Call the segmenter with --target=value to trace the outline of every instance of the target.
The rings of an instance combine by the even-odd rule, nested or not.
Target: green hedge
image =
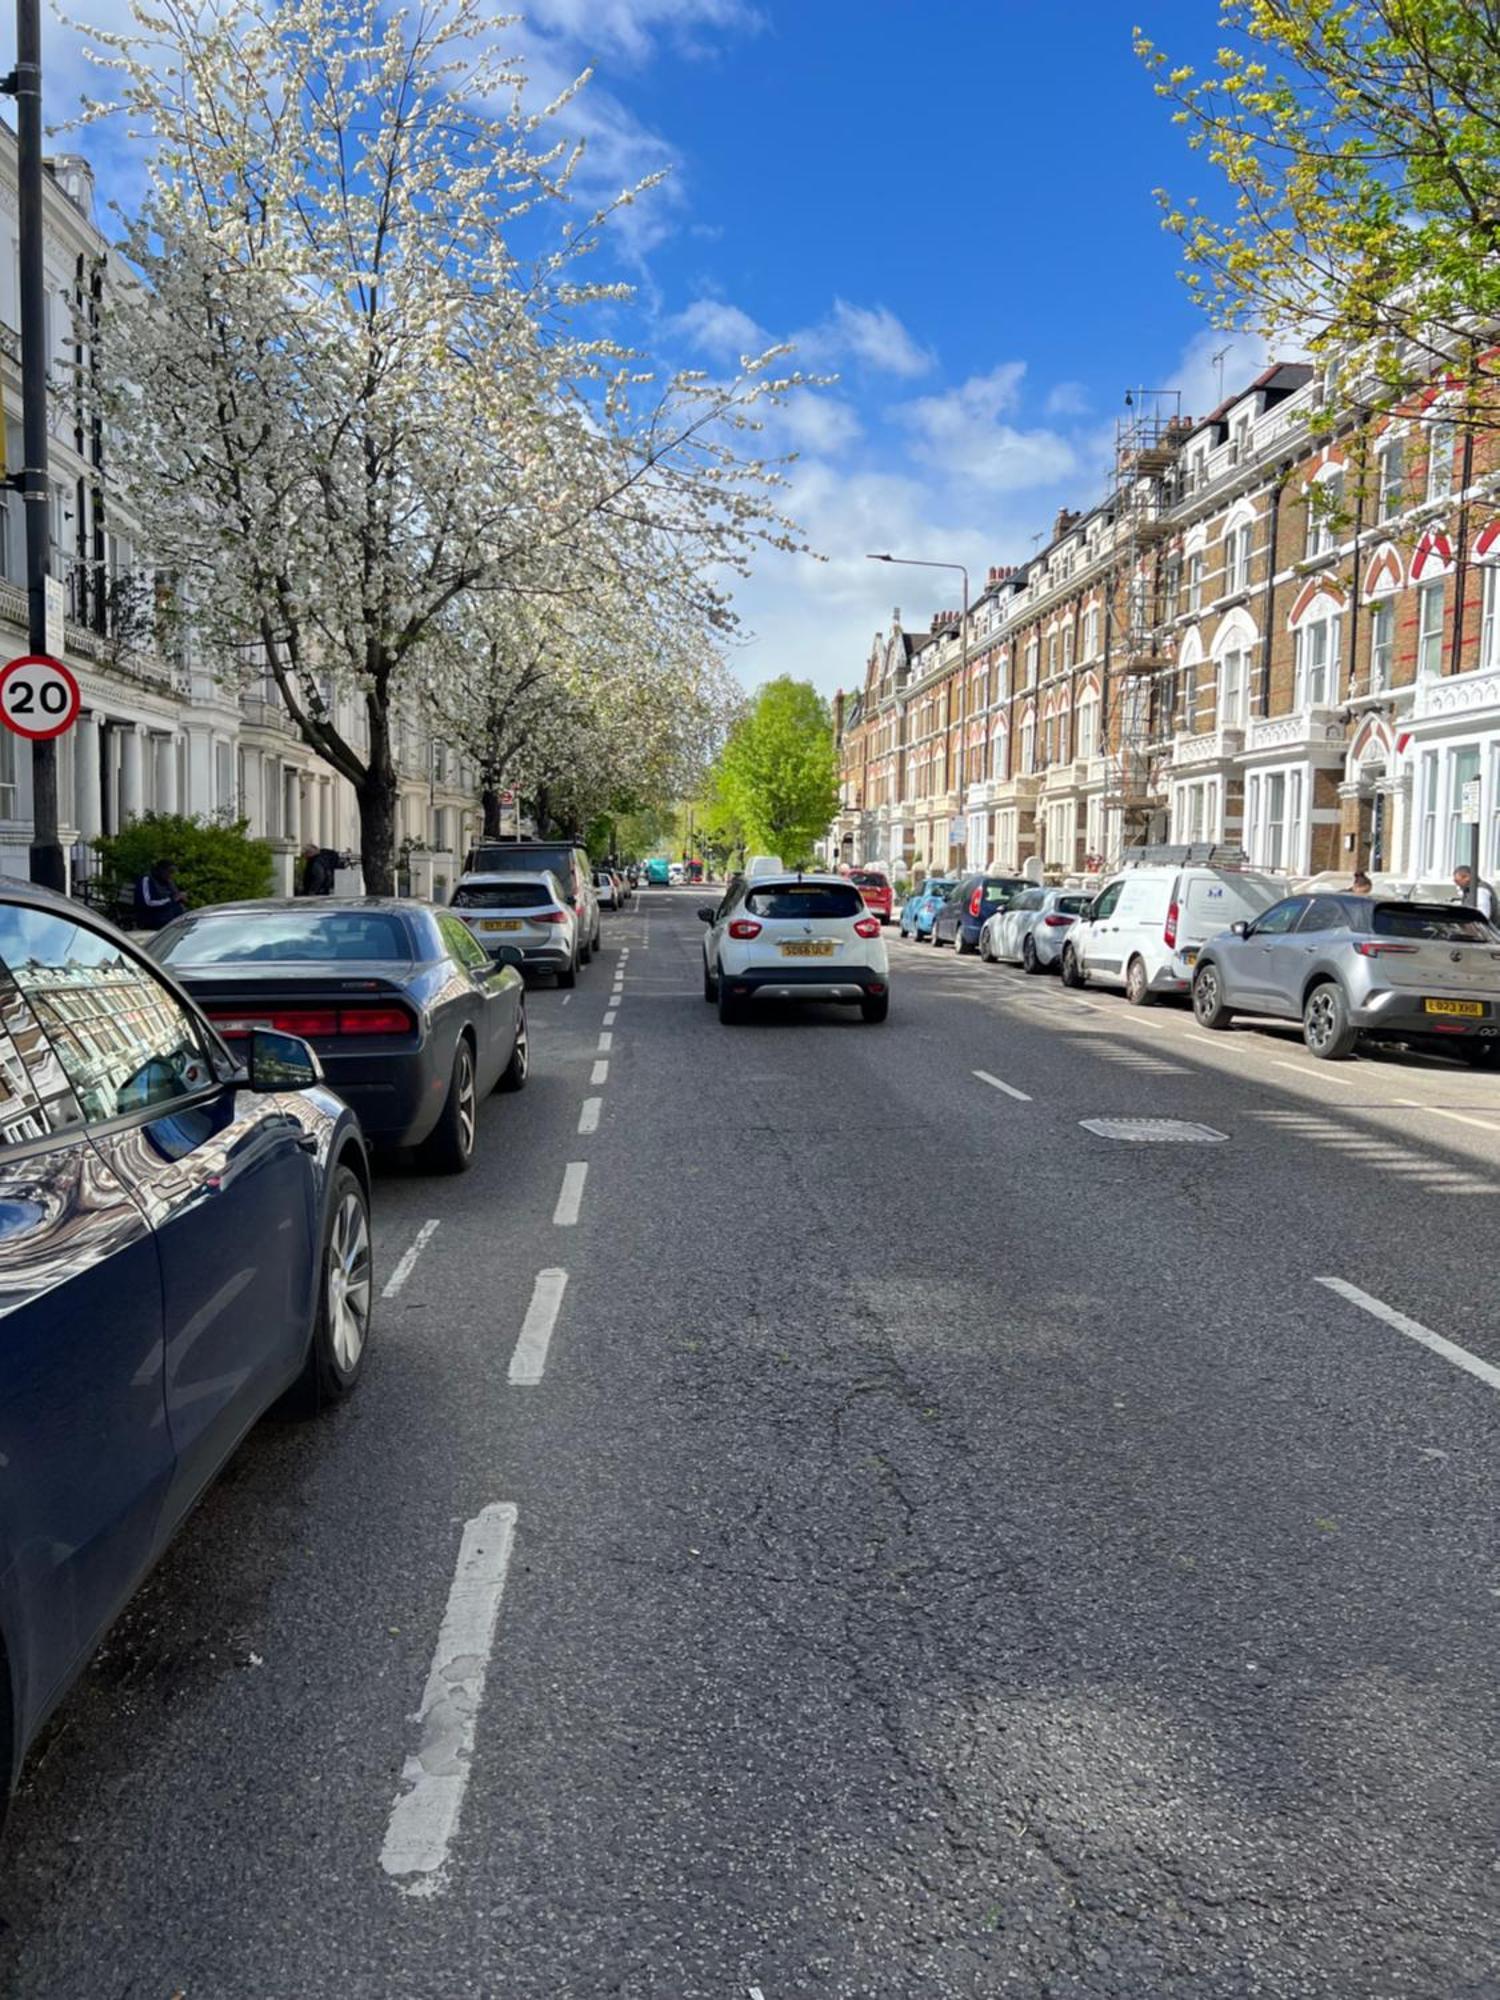
[[[116,835],[100,837],[93,843],[102,858],[105,889],[110,901],[128,909],[135,881],[161,859],[176,862],[178,885],[190,906],[198,909],[207,905],[270,895],[273,883],[272,850],[267,842],[247,837],[248,820],[229,822],[176,815],[147,813]]]

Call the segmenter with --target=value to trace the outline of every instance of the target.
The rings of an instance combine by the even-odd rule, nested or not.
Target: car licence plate
[[[1479,1002],[1428,998],[1424,1002],[1424,1011],[1428,1014],[1482,1018],[1486,1010],[1484,1004]]]
[[[781,956],[789,957],[831,956],[835,947],[831,941],[811,940],[805,941],[783,942],[780,947]]]
[[[522,927],[521,921],[516,919],[491,919],[481,920],[479,928],[487,932],[518,932]]]

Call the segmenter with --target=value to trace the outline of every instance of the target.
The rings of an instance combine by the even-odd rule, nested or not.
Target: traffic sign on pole
[[[76,721],[81,708],[81,691],[74,675],[63,663],[44,654],[32,654],[13,659],[0,672],[0,721],[15,733],[34,742],[49,741],[65,733]]]

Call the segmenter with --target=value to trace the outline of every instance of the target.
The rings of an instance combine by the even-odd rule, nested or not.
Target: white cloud
[[[838,298],[835,303],[829,326],[832,338],[858,360],[879,371],[903,377],[915,377],[931,371],[935,357],[920,347],[896,315],[884,306],[858,307]]]
[[[544,32],[561,36],[591,50],[608,50],[639,62],[650,58],[659,39],[669,39],[678,50],[697,55],[707,52],[704,33],[757,32],[764,24],[760,13],[743,0],[528,0],[526,17]]]
[[[1271,362],[1272,352],[1262,337],[1252,334],[1233,334],[1207,329],[1190,340],[1167,386],[1181,392],[1183,416],[1195,419],[1205,417],[1228,397],[1245,388]]]
[[[698,300],[665,322],[667,331],[681,336],[697,349],[718,359],[736,361],[741,357],[758,355],[772,344],[771,339],[746,312],[728,302],[706,298]]]
[[[959,387],[898,406],[894,416],[914,434],[916,456],[951,479],[969,482],[993,493],[1044,488],[1077,472],[1078,456],[1072,442],[1052,429],[1023,429],[1001,420],[1015,409],[1026,365],[1013,362],[1000,365],[986,375],[971,377]]]
[[[793,391],[779,410],[767,416],[767,430],[774,436],[783,436],[791,448],[816,454],[826,454],[847,448],[864,435],[860,419],[851,405],[840,398],[810,390]]]
[[[1057,383],[1049,393],[1044,404],[1045,413],[1050,416],[1076,417],[1086,415],[1090,407],[1086,386],[1079,382],[1070,380]]]

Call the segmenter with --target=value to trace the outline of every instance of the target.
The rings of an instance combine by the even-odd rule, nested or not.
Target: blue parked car
[[[931,941],[936,948],[951,940],[959,957],[975,952],[984,926],[992,915],[1009,907],[1010,903],[1032,886],[1025,878],[975,873],[962,878],[953,886],[935,914],[931,930]]]
[[[313,1408],[339,1400],[357,1384],[365,1352],[373,1293],[368,1168],[358,1121],[324,1086],[313,1050],[292,1035],[259,1030],[232,1056],[182,989],[113,928],[63,898],[17,885],[0,892],[0,1612],[0,1813],[31,1740],[197,1499],[265,1409],[292,1388]]]
[[[929,935],[938,909],[954,887],[954,877],[929,877],[906,899],[900,911],[898,935],[903,938],[921,938]]]

